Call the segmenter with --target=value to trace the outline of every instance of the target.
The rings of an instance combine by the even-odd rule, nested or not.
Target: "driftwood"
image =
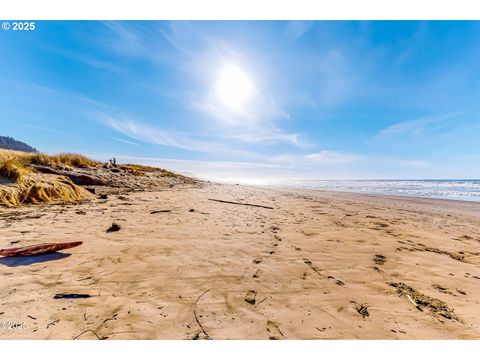
[[[0,255],[5,257],[22,256],[31,256],[45,254],[55,252],[61,250],[72,248],[80,245],[84,242],[80,241],[77,241],[75,242],[53,243],[47,243],[36,245],[20,247],[13,248],[7,249],[0,249]]]
[[[416,303],[409,294],[406,294],[407,299],[415,306],[418,310],[423,311],[421,307],[420,308],[419,304]]]
[[[273,207],[262,205],[248,203],[244,203],[229,201],[217,199],[208,198],[208,200],[223,203],[231,204],[248,206],[257,207],[268,209],[274,209]]]
[[[85,298],[89,298],[92,296],[88,294],[64,293],[61,293],[63,294],[57,294],[52,298],[57,299],[76,299]]]
[[[149,213],[151,214],[164,213],[168,213],[173,211],[171,210],[154,210]]]

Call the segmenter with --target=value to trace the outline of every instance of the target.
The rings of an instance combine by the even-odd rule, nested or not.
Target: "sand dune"
[[[0,323],[20,323],[16,329],[0,328],[0,338],[7,339],[247,339],[480,339],[480,252],[480,204],[445,201],[212,184],[190,184],[162,190],[123,193],[75,205],[42,205],[0,210],[0,248],[37,244],[42,242],[83,241],[83,245],[63,252],[31,258],[0,258]],[[270,206],[274,209],[215,202],[208,198]],[[88,298],[54,299],[55,294],[89,294]],[[121,225],[120,231],[106,232],[113,222]]]

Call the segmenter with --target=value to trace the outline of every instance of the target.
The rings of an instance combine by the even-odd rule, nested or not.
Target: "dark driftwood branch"
[[[61,294],[57,294],[52,298],[55,299],[78,299],[89,298],[92,296],[88,294],[66,293],[63,293]]]
[[[208,200],[223,203],[240,205],[256,207],[264,208],[269,209],[274,209],[273,207],[262,205],[248,203],[244,203],[229,201],[224,200],[216,199],[209,198]]]
[[[197,323],[199,325],[203,332],[209,340],[213,340],[206,331],[205,329],[199,320],[197,315],[196,312],[196,308],[197,304],[201,297],[211,290],[212,289],[207,289],[209,290],[204,291],[197,299],[195,302],[193,312],[194,310],[194,316]]]
[[[150,214],[165,213],[173,212],[171,211],[173,210],[166,209],[164,210],[154,210],[150,212]]]

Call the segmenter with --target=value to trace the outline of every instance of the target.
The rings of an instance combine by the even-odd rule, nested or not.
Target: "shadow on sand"
[[[0,258],[0,264],[10,267],[25,266],[31,265],[33,264],[51,261],[63,259],[70,256],[72,254],[56,252],[51,253],[47,254],[32,256],[26,256],[8,257],[4,257]]]

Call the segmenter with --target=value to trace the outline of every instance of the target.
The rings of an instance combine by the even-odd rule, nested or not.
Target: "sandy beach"
[[[92,200],[79,205],[42,205],[0,210],[0,248],[51,242],[84,241],[79,247],[40,257],[0,258],[1,285],[0,290],[0,339],[268,339],[480,339],[480,274],[479,269],[480,203],[359,195],[355,194],[281,189],[207,183],[181,186],[155,191],[130,192]],[[64,293],[89,294],[90,298],[54,299],[54,295]],[[267,208],[215,202],[209,198],[262,205]],[[113,221],[122,226],[119,232],[105,232]],[[13,330],[4,324],[18,324]]]

